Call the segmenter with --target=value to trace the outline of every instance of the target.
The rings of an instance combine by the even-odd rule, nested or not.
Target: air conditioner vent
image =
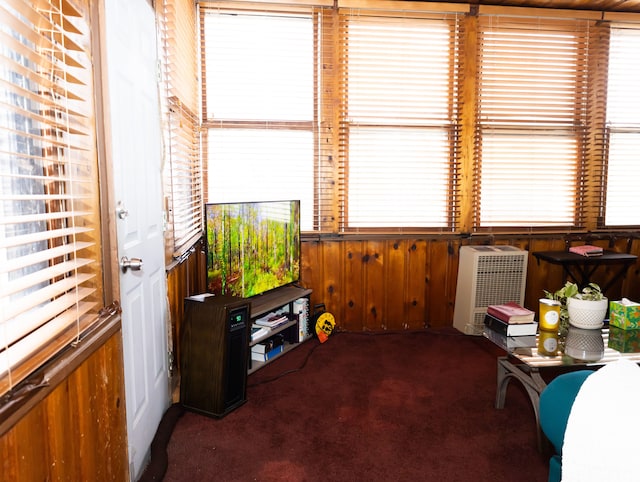
[[[473,335],[481,335],[487,306],[513,301],[523,304],[525,294],[528,252],[512,246],[462,246],[460,250],[460,255],[454,313],[454,327],[466,334]]]

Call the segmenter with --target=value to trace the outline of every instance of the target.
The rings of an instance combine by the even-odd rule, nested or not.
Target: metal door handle
[[[123,203],[119,201],[116,208],[116,212],[117,216],[121,219],[125,219],[129,214],[128,210],[125,209]]]
[[[135,271],[139,271],[142,267],[143,263],[141,258],[133,258],[129,259],[127,256],[123,256],[120,261],[120,266],[123,272],[126,272],[129,268]]]

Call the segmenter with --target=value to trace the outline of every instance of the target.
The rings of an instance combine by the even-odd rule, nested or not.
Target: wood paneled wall
[[[109,339],[22,417],[16,424],[0,437],[0,481],[128,481],[128,466],[121,331],[117,330]]]
[[[184,299],[189,296],[205,292],[206,262],[202,244],[198,243],[194,249],[180,262],[171,267],[167,274],[167,286],[171,325],[171,339],[168,344],[172,349],[173,355],[170,369],[172,374],[172,398],[174,402],[179,402],[179,374],[177,370],[179,363],[179,342],[184,310]]]
[[[539,298],[544,296],[543,290],[555,291],[565,283],[561,266],[536,261],[531,252],[565,249],[570,238],[574,244],[588,242],[618,251],[640,255],[640,239],[613,233],[599,235],[599,239],[573,239],[579,236],[495,236],[464,239],[459,237],[405,238],[319,239],[303,240],[301,285],[312,289],[311,306],[322,303],[335,315],[338,328],[347,331],[413,330],[428,327],[440,328],[452,326],[456,292],[459,247],[464,244],[509,244],[529,251],[525,305],[536,312]],[[186,260],[169,273],[168,280],[175,350],[182,321],[183,298],[204,290],[204,255],[199,248]],[[608,294],[610,298],[625,296],[640,301],[640,262],[629,269],[625,278],[613,286]],[[594,273],[594,280],[602,284],[612,277],[617,268],[601,267]]]
[[[453,306],[448,303],[455,297],[457,258],[454,243],[419,239],[382,240],[322,241],[303,242],[303,252],[302,284],[306,287],[313,289],[311,304],[324,303],[327,309],[334,314],[339,328],[348,331],[371,331],[424,328],[427,324],[445,325]]]
[[[456,292],[459,247],[463,244],[509,244],[529,251],[525,306],[537,312],[539,298],[544,296],[543,290],[555,291],[565,283],[564,274],[560,266],[537,261],[530,253],[537,251],[562,250],[567,246],[565,237],[495,237],[469,239],[406,239],[319,240],[303,242],[302,258],[303,262],[302,285],[313,289],[312,306],[322,302],[335,316],[339,329],[349,331],[373,331],[419,329],[426,327],[438,328],[452,326]],[[607,294],[611,298],[625,296],[640,301],[640,263],[628,269],[626,278],[615,284]],[[627,250],[629,237],[612,235],[588,242],[623,252]],[[601,267],[594,273],[594,280],[602,284],[612,277],[617,267]],[[631,243],[631,253],[638,255],[640,251],[640,239]]]

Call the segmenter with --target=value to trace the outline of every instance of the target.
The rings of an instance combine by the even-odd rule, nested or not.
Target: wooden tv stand
[[[295,316],[293,307],[294,301],[300,298],[309,298],[313,290],[291,285],[287,285],[247,299],[251,305],[250,315],[251,323],[262,316],[271,312],[276,311],[288,305],[288,311],[292,318],[289,322],[271,329],[269,333],[254,340],[249,336],[249,358],[248,373],[251,373],[261,368],[299,345],[300,320]],[[285,340],[284,350],[279,354],[267,361],[259,361],[251,360],[251,347],[256,344],[281,332]],[[310,324],[311,309],[309,299],[307,317]]]
[[[185,299],[185,319],[181,337],[181,400],[185,408],[219,418],[246,401],[246,375],[261,368],[299,345],[301,339],[300,324],[303,320],[295,313],[294,302],[301,298],[308,298],[306,318],[310,325],[309,297],[313,290],[287,285],[250,298],[243,298],[231,296],[196,295]],[[251,326],[257,318],[283,308],[288,312],[289,321],[272,329],[261,337],[251,340]],[[266,361],[251,361],[251,347],[268,338],[281,333],[285,341],[283,351]]]

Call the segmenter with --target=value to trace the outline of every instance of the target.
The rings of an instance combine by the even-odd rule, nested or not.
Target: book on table
[[[515,302],[508,302],[503,304],[489,305],[487,308],[487,313],[499,319],[512,324],[525,323],[530,323],[534,321],[535,313],[532,311],[522,306]]]
[[[536,335],[506,336],[490,328],[486,328],[483,332],[488,339],[505,350],[508,351],[520,348],[530,348],[536,346]]]
[[[591,245],[585,244],[587,245],[576,246],[572,246],[569,248],[569,252],[587,257],[598,256],[602,255],[604,252],[603,248],[597,246]]]
[[[487,313],[485,316],[484,323],[487,328],[505,336],[529,336],[537,334],[538,323],[534,321],[529,323],[520,323],[514,324],[506,322]]]

